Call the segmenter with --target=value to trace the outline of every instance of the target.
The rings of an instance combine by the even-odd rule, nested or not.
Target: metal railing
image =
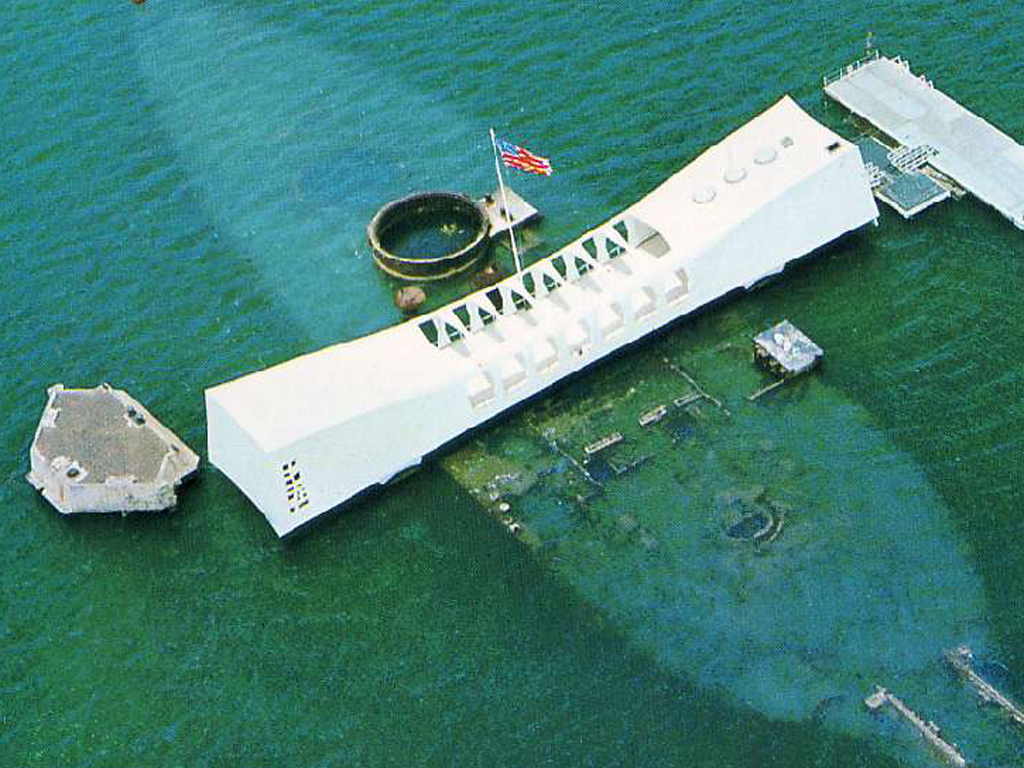
[[[850,74],[856,71],[863,66],[880,58],[881,54],[879,50],[875,49],[874,51],[840,69],[829,73],[823,76],[823,87],[827,86],[833,82],[837,81]]]
[[[934,156],[939,153],[934,147],[925,144],[916,146],[901,146],[887,153],[887,158],[891,165],[905,174],[914,174]]]

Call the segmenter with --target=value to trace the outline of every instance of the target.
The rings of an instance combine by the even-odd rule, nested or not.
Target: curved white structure
[[[734,289],[750,286],[839,236],[879,216],[858,149],[809,117],[788,96],[710,149],[635,204],[566,247],[508,279],[429,314],[366,337],[336,345],[206,390],[209,459],[230,477],[261,510],[281,537],[374,484],[386,482],[446,443],[576,371]]]

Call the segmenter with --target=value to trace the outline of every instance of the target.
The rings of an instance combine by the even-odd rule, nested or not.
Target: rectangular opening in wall
[[[593,238],[588,238],[581,243],[582,249],[593,259],[598,259],[598,251],[597,246]]]
[[[464,335],[461,330],[451,323],[447,322],[445,324],[445,330],[450,341],[455,341],[459,339]]]
[[[522,278],[523,285],[527,292],[532,296],[536,296],[536,278],[532,272],[524,272]]]
[[[656,257],[660,258],[670,251],[670,246],[660,233],[655,232],[647,238],[639,243],[639,248]]]
[[[558,361],[557,349],[554,343],[549,339],[541,339],[533,343],[533,352],[535,368],[539,372],[545,372],[549,371],[555,367]]]
[[[436,346],[438,345],[439,334],[437,326],[432,319],[419,323],[419,329],[430,343]]]
[[[495,315],[490,312],[482,307],[479,307],[479,313],[481,320],[485,326],[491,323],[495,320]]]
[[[470,313],[466,305],[460,305],[454,308],[453,312],[465,327],[469,328],[471,324],[470,319]]]
[[[479,408],[485,406],[494,399],[495,393],[494,384],[486,373],[482,372],[470,378],[467,385],[467,392],[470,403],[474,408]]]
[[[666,301],[669,303],[675,303],[681,301],[687,296],[689,291],[688,284],[688,276],[684,269],[679,269],[671,273],[666,290]]]
[[[609,238],[605,238],[605,248],[610,258],[615,258],[626,250],[621,245]]]
[[[504,301],[498,288],[489,289],[485,294],[495,308],[499,313],[503,311],[504,305]]]
[[[633,292],[631,298],[634,314],[637,319],[641,319],[651,315],[654,312],[656,304],[656,295],[653,288],[644,286]]]

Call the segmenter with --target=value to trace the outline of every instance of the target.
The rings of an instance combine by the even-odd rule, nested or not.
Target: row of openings
[[[481,408],[491,403],[497,395],[495,375],[500,375],[505,391],[512,392],[525,384],[531,378],[526,356],[520,352],[505,358],[497,372],[482,370],[468,382],[468,396],[472,406]],[[559,346],[553,336],[546,336],[531,342],[532,371],[536,376],[553,372],[560,361]],[[573,322],[564,329],[563,362],[584,357],[591,349],[594,341],[584,323]],[[612,341],[626,330],[626,313],[619,303],[613,302],[601,308],[595,320],[602,339]],[[631,297],[631,306],[636,323],[654,317],[658,295],[652,287],[644,286],[635,290]],[[688,277],[684,269],[674,271],[664,292],[666,306],[677,305],[689,295]]]
[[[483,326],[490,324],[500,315],[527,308],[537,296],[554,291],[562,284],[575,281],[603,261],[597,241],[598,234],[578,244],[585,254],[575,253],[563,253],[553,257],[546,262],[558,277],[543,270],[546,264],[538,264],[524,271],[521,276],[522,287],[527,295],[520,293],[517,287],[506,286],[506,293],[496,286],[482,293],[485,300],[475,302],[475,313]],[[473,310],[465,303],[450,310],[462,327],[438,317],[425,319],[418,325],[426,339],[435,346],[444,346],[442,330],[449,343],[462,338],[474,325]],[[668,252],[669,248],[663,237],[647,226],[636,245],[658,258]],[[604,240],[604,252],[610,260],[626,252],[626,247],[605,235]],[[611,227],[627,244],[630,239],[630,230],[625,221],[618,221]],[[507,313],[505,303],[510,300],[514,306]]]

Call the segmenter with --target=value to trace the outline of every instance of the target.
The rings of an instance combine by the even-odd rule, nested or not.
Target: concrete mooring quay
[[[106,384],[90,389],[66,389],[59,383],[48,389],[48,398],[30,450],[30,471],[26,478],[62,514],[148,510],[162,510],[176,503],[175,488],[195,473],[199,462],[198,456],[131,396]]]
[[[876,53],[826,77],[823,82],[825,94],[896,141],[921,160],[1009,218],[1019,228],[1024,229],[1024,148],[1011,138],[934,87],[932,81],[912,73],[909,63],[899,57],[887,58]]]
[[[959,768],[966,768],[968,762],[955,746],[942,738],[939,727],[933,721],[925,721],[899,698],[883,687],[877,686],[875,692],[865,699],[865,705],[872,711],[876,711],[888,703],[902,716],[911,723],[932,746],[951,764]]]
[[[943,651],[943,655],[948,664],[965,679],[968,684],[972,686],[983,701],[994,704],[1002,709],[1019,725],[1024,725],[1024,712],[1004,695],[974,671],[972,663],[974,657],[971,649],[965,646],[961,646],[956,649]]]

